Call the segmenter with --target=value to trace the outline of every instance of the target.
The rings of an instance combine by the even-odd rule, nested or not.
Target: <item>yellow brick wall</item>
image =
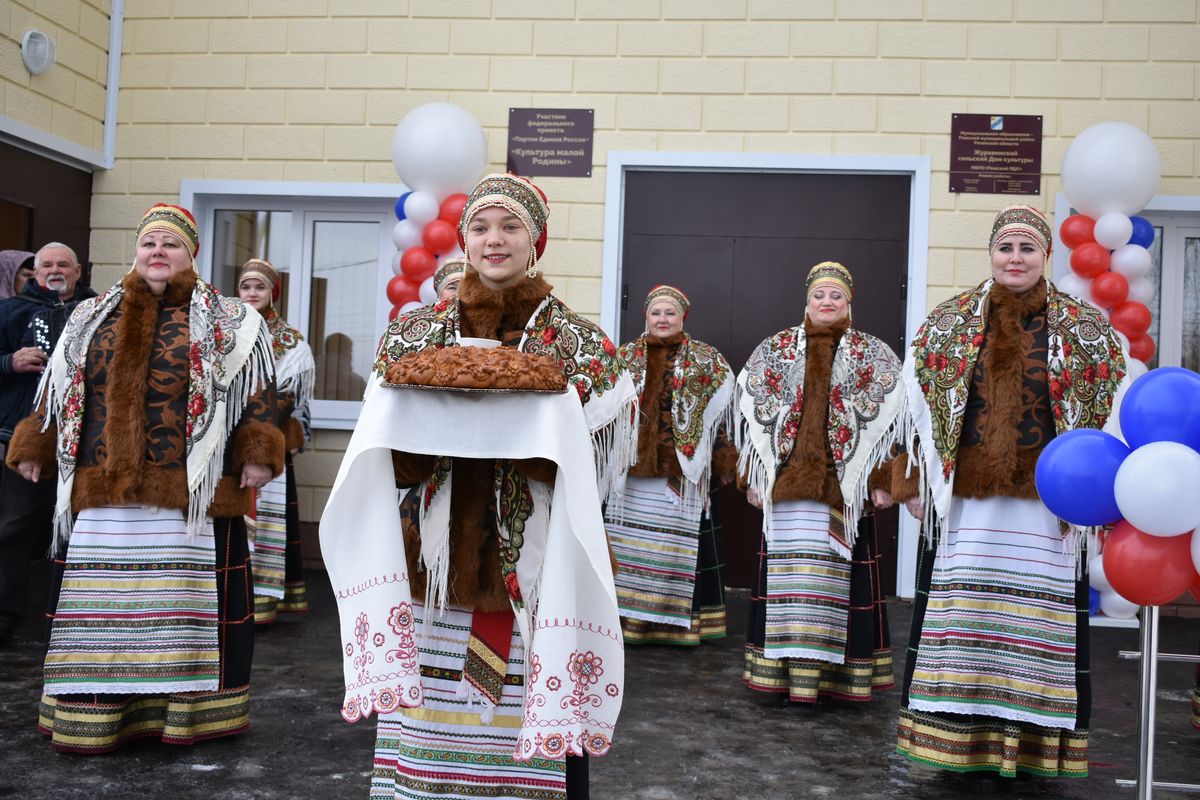
[[[105,0],[0,0],[0,113],[17,121],[96,151],[102,148],[109,31],[109,1]],[[25,31],[35,28],[48,34],[56,43],[56,64],[41,75],[31,76],[21,61],[20,43]]]
[[[928,302],[933,302],[985,275],[984,245],[995,209],[1012,201],[1052,208],[1061,157],[1074,134],[1097,121],[1131,121],[1154,136],[1164,157],[1163,193],[1199,194],[1200,34],[1197,0],[723,0],[210,0],[202,3],[128,0],[116,168],[96,174],[92,248],[99,283],[117,277],[132,256],[131,231],[141,210],[154,201],[174,198],[183,178],[393,182],[390,158],[390,133],[403,114],[420,103],[445,99],[470,109],[487,129],[491,167],[502,168],[509,106],[595,108],[595,169],[590,179],[542,179],[552,205],[552,239],[544,267],[568,304],[594,316],[599,312],[606,153],[615,149],[929,155],[932,159]],[[955,112],[1037,114],[1044,116],[1043,181],[1038,196],[957,195],[947,192],[950,116]],[[321,432],[314,452],[300,459],[303,518],[317,518],[347,437]]]

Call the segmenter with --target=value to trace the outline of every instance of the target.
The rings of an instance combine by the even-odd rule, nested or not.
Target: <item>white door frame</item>
[[[601,326],[612,334],[620,330],[620,312],[626,173],[632,171],[783,173],[906,175],[910,177],[909,233],[905,341],[910,341],[926,316],[931,158],[927,156],[870,156],[769,153],[631,151],[609,151],[607,164],[602,272]],[[919,528],[915,519],[901,511],[897,553],[897,595],[912,598],[915,586],[915,570]]]

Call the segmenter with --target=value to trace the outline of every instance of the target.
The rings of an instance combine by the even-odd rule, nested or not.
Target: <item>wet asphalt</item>
[[[781,707],[776,698],[748,691],[740,683],[746,608],[745,593],[730,596],[730,636],[692,650],[654,646],[628,649],[626,696],[612,751],[591,763],[591,797],[595,800],[715,800],[763,798],[903,798],[949,800],[975,797],[1133,799],[1133,790],[1116,786],[1114,780],[1136,775],[1138,666],[1117,658],[1118,649],[1137,649],[1137,630],[1094,628],[1092,638],[1094,699],[1089,778],[1057,781],[955,776],[913,764],[893,753],[900,690],[885,692],[873,703]],[[233,800],[287,798],[367,798],[374,732],[371,722],[350,725],[340,720],[341,666],[334,599],[323,571],[308,574],[312,612],[302,619],[277,623],[257,637],[252,684],[251,728],[245,735],[181,748],[140,741],[112,755],[87,757],[55,754],[35,728],[43,646],[39,621],[31,618],[0,654],[0,797],[55,800],[116,798]],[[1159,673],[1156,779],[1200,784],[1200,733],[1188,724],[1194,666],[1162,663]],[[1162,650],[1195,654],[1200,638],[1200,620],[1168,618],[1162,624]],[[906,602],[889,604],[897,679],[901,673],[911,607]],[[36,584],[44,583],[44,569],[35,564]]]

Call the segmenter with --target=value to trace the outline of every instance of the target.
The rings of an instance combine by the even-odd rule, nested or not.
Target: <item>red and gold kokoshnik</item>
[[[178,237],[188,248],[193,260],[197,254],[199,247],[198,230],[192,213],[183,207],[165,204],[157,204],[145,212],[136,232],[135,241],[139,241],[146,232],[163,231]]]
[[[1002,209],[995,218],[989,243],[989,252],[994,252],[997,246],[1005,239],[1018,235],[1028,236],[1037,243],[1044,257],[1051,251],[1053,237],[1050,225],[1045,216],[1036,208],[1026,205],[1014,205]]]

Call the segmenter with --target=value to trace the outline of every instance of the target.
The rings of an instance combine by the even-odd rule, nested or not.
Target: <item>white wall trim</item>
[[[931,158],[926,156],[821,155],[776,153],[627,151],[609,151],[607,164],[602,271],[601,326],[610,333],[619,333],[626,172],[649,171],[803,172],[825,174],[905,174],[911,176],[906,318],[906,341],[910,341],[926,316],[930,197]],[[919,525],[910,515],[902,510],[899,515],[899,538],[897,556],[897,593],[902,597],[913,596]]]

